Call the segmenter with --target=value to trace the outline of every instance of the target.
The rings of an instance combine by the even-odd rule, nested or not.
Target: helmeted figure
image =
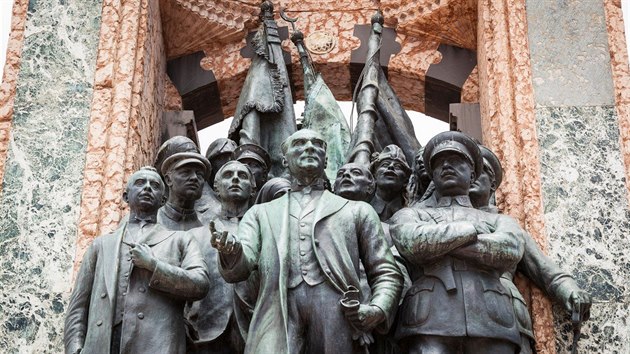
[[[444,132],[433,137],[426,146],[423,159],[435,185],[436,189],[431,198],[422,203],[422,207],[405,208],[393,216],[390,229],[393,241],[402,256],[406,259],[413,284],[407,293],[400,311],[396,334],[406,351],[413,353],[513,353],[520,347],[520,333],[508,290],[501,284],[500,277],[502,273],[516,265],[522,257],[523,250],[522,231],[518,224],[510,217],[484,212],[473,208],[467,193],[471,184],[481,172],[483,164],[478,146],[472,139],[459,132]]]
[[[371,164],[371,170],[376,182],[376,192],[370,203],[379,215],[381,221],[386,221],[396,212],[405,206],[405,188],[408,182],[411,171],[402,149],[395,145],[388,145],[383,150]]]
[[[578,307],[583,313],[581,318],[585,320],[589,318],[591,302],[591,296],[579,287],[573,277],[561,269],[547,256],[543,254],[530,234],[523,230],[524,250],[523,257],[518,264],[501,275],[501,282],[511,296],[519,327],[522,343],[520,353],[525,354],[533,353],[534,337],[531,320],[525,301],[514,283],[514,276],[517,270],[522,273],[549,296],[560,303],[567,311],[571,312]],[[497,209],[493,204],[494,193],[501,183],[503,173],[500,161],[496,155],[485,146],[479,145],[483,160],[483,170],[480,176],[472,185],[470,191],[471,202],[476,208],[493,213],[498,213]]]
[[[402,285],[402,277],[386,244],[378,217],[368,204],[346,200],[324,189],[323,179],[325,164],[326,144],[317,133],[309,130],[299,130],[282,143],[283,163],[292,174],[292,191],[270,202],[253,206],[245,215],[239,226],[237,236],[219,230],[213,233],[213,245],[220,250],[220,270],[227,281],[236,282],[246,280],[253,269],[258,269],[261,277],[259,297],[254,311],[245,349],[245,353],[352,353],[360,350],[353,337],[377,328],[384,331],[391,324]],[[351,307],[342,307],[340,299],[349,299],[359,288],[359,262],[364,264],[373,294],[368,304],[345,302]]]
[[[163,201],[164,185],[156,170],[151,167],[141,169],[132,175],[122,198],[129,203],[130,213],[128,220],[112,233],[96,238],[85,253],[69,303],[65,321],[64,335],[65,353],[107,353],[144,354],[167,353],[182,354],[186,352],[186,333],[182,314],[185,302],[200,299],[207,293],[209,285],[207,270],[196,241],[186,232],[168,230],[156,222],[156,212]]]

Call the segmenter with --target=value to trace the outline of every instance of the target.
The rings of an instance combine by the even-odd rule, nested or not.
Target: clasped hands
[[[238,252],[241,248],[241,244],[237,237],[231,234],[227,231],[221,230],[217,230],[217,226],[212,220],[209,225],[209,229],[211,233],[211,238],[210,242],[213,247],[223,254],[234,254]]]

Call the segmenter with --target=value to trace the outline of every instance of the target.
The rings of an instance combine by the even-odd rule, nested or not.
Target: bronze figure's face
[[[254,159],[244,159],[238,160],[247,166],[251,172],[256,182],[256,185],[260,187],[266,183],[268,176],[268,172],[266,168],[258,161]]]
[[[367,201],[372,197],[375,189],[375,181],[370,171],[365,166],[354,163],[351,163],[344,165],[338,170],[334,186],[335,193],[338,195],[350,200]]]
[[[248,167],[244,164],[237,161],[231,161],[224,165],[219,171],[215,177],[215,187],[222,201],[232,200],[233,201],[247,201],[252,196],[254,189],[254,179]]]
[[[326,165],[326,143],[319,134],[311,130],[303,129],[293,134],[285,141],[283,149],[285,152],[284,160],[286,165],[293,176],[299,179],[304,176],[307,177],[318,177],[323,175]]]
[[[384,159],[378,166],[375,172],[376,183],[378,187],[382,189],[401,190],[407,183],[408,176],[402,163],[393,159]]]
[[[161,178],[158,173],[148,170],[139,170],[132,175],[127,185],[126,191],[123,195],[123,199],[129,204],[129,208],[133,211],[154,212],[163,204],[165,187]]]
[[[448,196],[467,195],[471,184],[474,179],[473,167],[466,157],[460,154],[452,152],[444,152],[438,154],[433,158],[431,163],[433,171],[432,178],[438,191],[444,196]]]
[[[194,163],[189,163],[172,169],[166,174],[165,178],[170,190],[170,192],[186,200],[196,200],[200,198],[202,194],[203,184],[205,181],[205,176],[203,167]]]
[[[487,201],[489,201],[490,197],[496,188],[495,185],[495,180],[493,172],[484,164],[484,167],[480,175],[471,185],[469,192],[471,199],[484,201],[487,205]]]

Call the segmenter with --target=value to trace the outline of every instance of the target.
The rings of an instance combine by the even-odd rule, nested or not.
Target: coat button
[[[307,238],[304,236],[300,236],[300,240],[304,240]]]
[[[98,320],[96,324],[97,326],[101,326],[103,322],[101,321],[103,320]]]
[[[300,225],[301,227],[305,227],[307,225],[305,223],[301,223]]]
[[[137,314],[137,316],[139,319],[143,319],[144,318],[144,314],[141,312]]]
[[[100,297],[103,298],[107,297],[106,296],[106,293],[101,293]]]
[[[317,239],[315,239],[314,242],[316,246],[319,246],[319,240]]]
[[[300,256],[304,256],[307,254],[303,251],[299,253],[302,255]]]
[[[303,270],[305,271],[302,271],[303,276],[304,275],[307,275],[307,271]]]
[[[143,287],[140,287],[139,290],[139,292],[143,293],[147,290]]]
[[[157,279],[153,281],[153,285],[159,285],[160,281]]]

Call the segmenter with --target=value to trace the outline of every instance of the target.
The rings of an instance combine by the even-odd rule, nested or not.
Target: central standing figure
[[[227,282],[245,281],[254,269],[259,269],[261,279],[259,295],[251,323],[245,353],[354,353],[361,350],[359,343],[353,338],[366,339],[373,328],[384,332],[391,325],[402,287],[402,276],[385,241],[379,217],[367,203],[346,200],[325,190],[323,177],[326,164],[326,143],[317,132],[309,130],[299,130],[282,143],[283,163],[292,176],[292,190],[275,201],[254,206],[246,213],[239,226],[238,235],[215,229],[214,223],[210,225],[213,235],[211,244],[220,251],[220,271]],[[372,293],[369,303],[344,307],[339,300],[359,299],[359,264],[363,262]]]

